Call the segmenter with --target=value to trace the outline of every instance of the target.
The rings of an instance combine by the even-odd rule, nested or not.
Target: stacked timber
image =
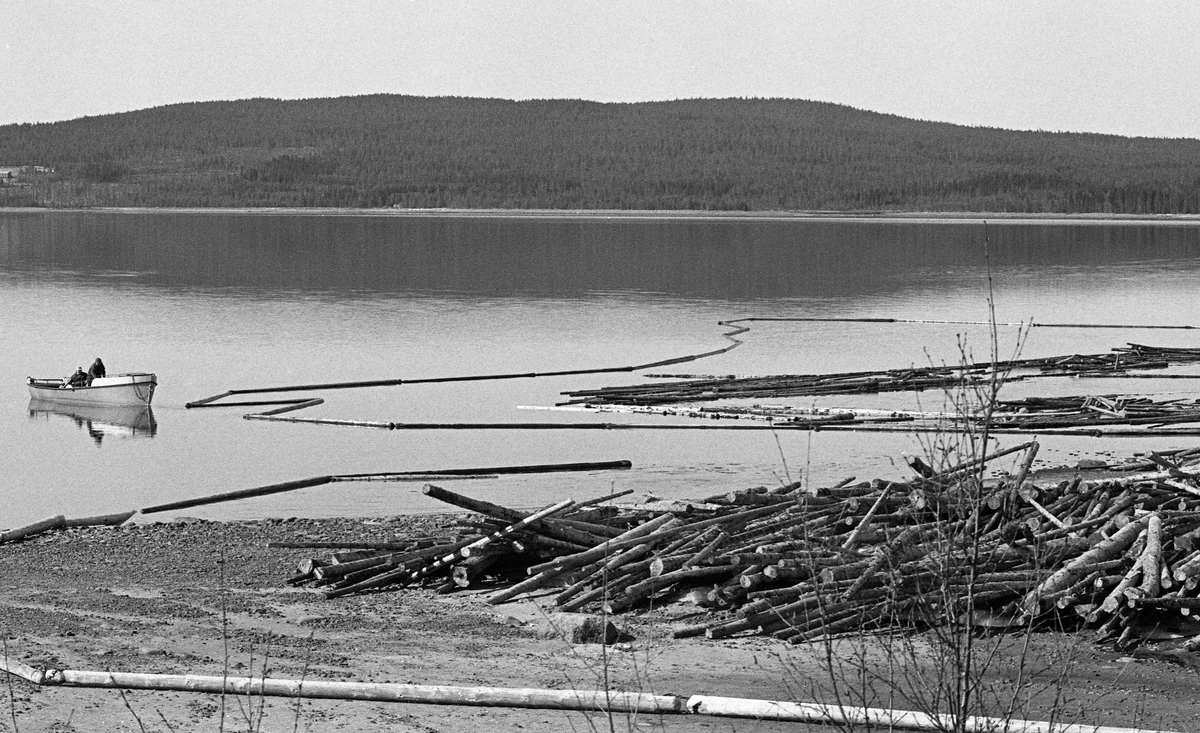
[[[431,546],[377,549],[344,562],[311,562],[294,581],[321,584],[330,598],[366,591],[422,584],[445,592],[484,585],[494,605],[530,593],[548,596],[561,611],[602,610],[613,615],[687,598],[709,610],[704,622],[676,630],[676,636],[771,635],[796,644],[843,633],[954,622],[999,626],[1043,623],[1088,628],[1128,646],[1163,620],[1185,621],[1200,608],[1200,448],[1141,456],[1121,470],[1048,482],[1030,474],[1038,443],[1033,442],[938,470],[919,460],[910,461],[917,476],[907,481],[848,481],[811,491],[798,484],[725,493],[682,508],[601,506],[613,496],[580,503],[566,501],[530,514],[427,486],[426,494],[482,515],[462,522],[472,533]],[[1021,458],[1014,473],[983,481],[985,466],[1006,454]]]

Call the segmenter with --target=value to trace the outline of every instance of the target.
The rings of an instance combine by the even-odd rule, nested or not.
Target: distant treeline
[[[380,95],[292,101],[262,99],[185,104],[55,123],[0,126],[0,166],[38,165],[54,170],[17,177],[0,187],[0,204],[46,206],[518,208],[716,210],[862,210],[1200,214],[1200,140],[1129,138],[1108,135],[1009,131],[912,120],[825,103],[776,99],[735,99],[613,104],[566,100],[532,101]]]

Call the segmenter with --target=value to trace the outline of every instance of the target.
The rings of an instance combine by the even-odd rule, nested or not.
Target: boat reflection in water
[[[157,430],[157,426],[152,409],[147,405],[129,406],[66,405],[34,399],[28,405],[30,419],[43,419],[50,420],[52,415],[60,415],[75,422],[77,426],[87,431],[97,445],[101,445],[105,438],[155,437]]]

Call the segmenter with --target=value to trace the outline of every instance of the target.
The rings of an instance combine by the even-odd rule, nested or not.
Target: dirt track
[[[269,677],[587,690],[603,688],[605,670],[614,689],[811,701],[829,693],[821,663],[821,646],[792,648],[770,639],[671,640],[670,629],[695,621],[696,608],[677,603],[615,619],[634,639],[611,647],[567,644],[537,604],[527,601],[489,607],[480,591],[440,596],[427,589],[412,589],[325,601],[317,591],[285,585],[299,559],[321,555],[321,551],[267,549],[267,541],[306,539],[374,539],[429,534],[448,521],[444,516],[362,520],[300,520],[218,524],[193,520],[54,533],[0,548],[0,625],[11,656],[30,665],[100,670],[259,676],[266,662]],[[190,693],[100,690],[35,687],[13,678],[11,703],[7,683],[0,683],[0,731],[42,731],[222,731],[339,731],[609,730],[603,716],[555,711],[330,701],[266,700],[248,700]],[[1077,643],[1061,709],[1080,722],[1185,731],[1200,730],[1200,679],[1195,668],[1129,656],[1094,645],[1088,636]],[[619,715],[614,729],[795,731],[797,726],[761,721],[677,716],[631,720]],[[1034,640],[1035,655],[1074,641],[1060,634],[1038,634]],[[1036,699],[1033,714],[1044,718],[1054,703],[1048,691]],[[1012,668],[1007,666],[988,681],[997,690],[1012,682]],[[1055,670],[1043,670],[1032,679],[1035,685],[1050,682]]]

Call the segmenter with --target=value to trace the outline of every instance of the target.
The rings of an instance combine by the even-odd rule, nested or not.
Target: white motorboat
[[[58,378],[44,379],[29,377],[27,381],[31,398],[39,401],[63,405],[136,406],[146,406],[150,405],[157,383],[156,375],[152,373],[127,373],[117,375],[94,378],[89,385],[68,385],[67,380]]]

